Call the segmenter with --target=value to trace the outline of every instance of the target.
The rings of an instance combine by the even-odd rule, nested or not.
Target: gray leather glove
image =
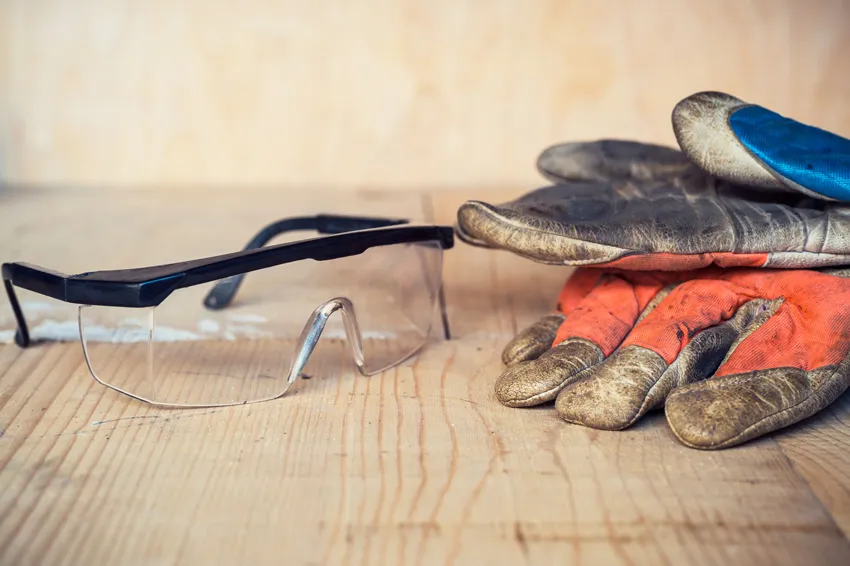
[[[557,144],[540,153],[537,168],[553,185],[533,190],[508,203],[492,204],[475,199],[462,204],[457,213],[458,237],[470,244],[506,250],[535,261],[563,265],[592,265],[639,270],[689,270],[707,265],[794,268],[850,264],[850,204],[843,201],[850,198],[850,140],[798,123],[722,93],[698,93],[679,102],[672,114],[673,127],[681,150],[633,141],[609,140]]]

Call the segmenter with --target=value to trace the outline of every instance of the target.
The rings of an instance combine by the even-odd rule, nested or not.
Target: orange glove
[[[663,407],[670,427],[681,442],[693,448],[713,449],[733,446],[805,419],[831,404],[850,384],[850,270],[813,271],[710,267],[690,272],[647,272],[578,268],[560,292],[558,310],[518,334],[502,353],[507,367],[496,383],[496,394],[503,404],[514,407],[527,407],[554,400],[557,414],[565,421],[599,429],[616,430],[629,427],[650,410]]]

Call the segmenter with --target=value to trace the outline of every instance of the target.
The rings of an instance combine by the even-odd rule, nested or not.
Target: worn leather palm
[[[505,406],[528,407],[555,400],[555,412],[566,421],[598,429],[617,430],[631,426],[649,411],[663,407],[670,427],[681,442],[693,448],[712,449],[731,447],[812,416],[833,402],[850,384],[850,270],[779,270],[756,268],[723,269],[713,266],[688,272],[643,272],[580,268],[568,280],[559,297],[557,310],[519,333],[502,352],[507,369],[496,382],[496,395]]]
[[[574,266],[593,265],[638,270],[686,270],[710,265],[791,268],[850,265],[850,185],[850,141],[781,116],[723,93],[705,92],[683,99],[672,112],[673,129],[681,149],[623,140],[564,143],[549,147],[538,157],[538,169],[553,185],[530,191],[512,201],[496,205],[477,200],[465,202],[457,212],[457,233],[462,240],[474,245],[502,249],[539,262]]]

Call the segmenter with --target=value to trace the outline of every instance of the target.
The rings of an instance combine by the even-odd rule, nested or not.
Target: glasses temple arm
[[[442,326],[445,340],[451,340],[451,333],[447,311],[445,294],[443,285],[440,285],[438,296]]]
[[[313,231],[323,234],[337,234],[351,231],[399,225],[409,223],[404,219],[395,219],[338,215],[326,214],[308,217],[297,217],[281,219],[262,228],[242,250],[248,250],[261,248],[274,238],[282,234],[295,231]],[[221,280],[216,283],[204,299],[204,304],[208,309],[219,310],[229,306],[236,294],[246,274],[239,274]]]
[[[17,345],[23,348],[27,347],[30,343],[30,338],[26,321],[18,299],[15,292],[10,276],[8,275],[4,265],[3,276],[4,285],[17,323],[17,329],[15,335],[15,341]]]

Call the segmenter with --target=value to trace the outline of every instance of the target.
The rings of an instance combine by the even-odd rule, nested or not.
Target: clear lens
[[[202,406],[245,403],[272,398],[284,393],[300,371],[307,376],[316,372],[337,374],[355,363],[364,374],[377,373],[410,357],[427,342],[436,318],[442,267],[442,252],[435,242],[374,247],[359,255],[327,261],[304,260],[246,274],[228,307],[210,311],[202,302],[216,283],[178,290],[154,310],[91,306],[80,308],[80,327],[86,358],[93,374],[101,383],[152,403],[171,405]],[[309,362],[301,368],[298,353],[309,355]],[[318,330],[322,336],[315,350],[311,349]]]

